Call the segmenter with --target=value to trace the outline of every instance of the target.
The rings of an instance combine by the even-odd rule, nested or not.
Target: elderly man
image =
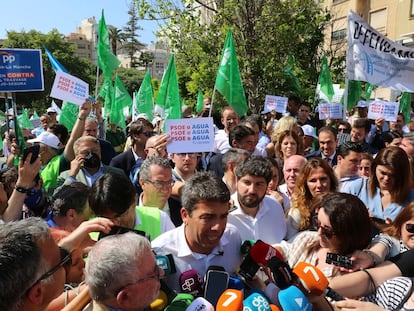
[[[122,175],[124,175],[123,171],[117,168],[101,164],[101,151],[99,142],[97,138],[92,136],[82,136],[76,140],[74,145],[75,159],[71,161],[70,170],[67,170],[61,173],[58,178],[58,185],[69,184],[72,182],[78,181],[83,183],[90,187],[97,179],[105,173],[110,172],[116,173]]]
[[[221,122],[225,128],[217,131],[215,135],[215,145],[216,153],[224,153],[230,148],[229,141],[229,133],[231,128],[236,125],[240,123],[240,117],[232,107],[227,106],[222,109],[222,113]]]
[[[49,303],[63,292],[66,275],[66,267],[70,266],[71,258],[71,252],[78,248],[91,231],[102,231],[108,233],[112,224],[111,220],[100,218],[82,223],[74,232],[59,242],[59,247],[53,239],[46,223],[39,218],[30,217],[25,219],[0,226],[0,310],[27,311],[40,311],[45,310]]]
[[[197,173],[185,183],[182,196],[182,205],[181,214],[183,221],[183,225],[167,232],[152,241],[152,246],[157,254],[172,254],[177,268],[177,273],[167,276],[165,280],[170,289],[180,290],[179,278],[182,273],[191,269],[195,270],[203,277],[210,265],[222,266],[228,273],[234,273],[239,266],[241,261],[240,252],[241,239],[237,229],[232,226],[227,226],[227,218],[229,211],[229,205],[230,193],[225,184],[214,174],[206,173]]]
[[[164,272],[157,266],[154,255],[152,252],[150,242],[145,238],[134,233],[124,233],[126,234],[115,235],[107,237],[97,242],[92,248],[88,256],[88,261],[86,267],[86,282],[89,287],[90,294],[93,300],[84,310],[105,311],[113,310],[128,311],[138,311],[145,310],[158,296],[160,288],[160,277],[162,277]]]

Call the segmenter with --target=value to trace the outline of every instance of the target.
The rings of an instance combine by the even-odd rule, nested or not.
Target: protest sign
[[[339,103],[330,104],[328,103],[318,104],[319,119],[321,120],[328,119],[342,119],[342,105]]]
[[[170,142],[167,146],[167,151],[170,153],[202,152],[209,152],[214,150],[214,133],[213,118],[209,117],[210,118],[194,118],[178,119],[166,120],[166,132],[169,134]]]
[[[73,103],[79,106],[83,104],[85,100],[89,95],[89,85],[85,82],[76,77],[69,74],[61,71],[57,71],[56,75],[51,92],[51,97],[59,99],[65,101]]]
[[[350,12],[348,16],[348,40],[347,63],[347,79],[354,80],[365,81],[378,86],[390,88],[406,92],[414,92],[414,76],[412,73],[414,70],[414,50],[394,42],[373,28],[368,24],[357,14]]]
[[[44,86],[43,72],[41,52],[42,51],[34,49],[0,49],[0,92],[16,92],[39,91],[44,91]]]
[[[264,109],[263,113],[267,113],[272,111],[273,110],[280,113],[285,113],[286,111],[288,99],[287,97],[283,97],[270,95],[266,95],[265,100]]]
[[[397,119],[399,104],[398,102],[389,102],[377,99],[377,100],[372,101],[369,105],[368,112],[368,118],[374,120],[378,118],[384,118],[386,122],[387,121],[396,121]]]

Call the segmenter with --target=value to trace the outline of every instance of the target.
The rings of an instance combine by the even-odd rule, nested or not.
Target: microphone
[[[179,277],[179,282],[180,288],[183,293],[187,293],[192,295],[195,297],[202,296],[203,292],[203,281],[201,275],[194,269],[190,269],[190,270],[183,272]]]
[[[165,309],[165,311],[185,311],[190,305],[193,302],[194,298],[192,295],[185,293],[181,293],[177,295],[172,301]]]
[[[251,248],[255,243],[257,241],[251,240],[246,240],[242,243],[240,251],[242,255],[245,255],[249,253]]]
[[[168,299],[167,295],[164,291],[160,290],[159,293],[158,298],[153,301],[150,305],[150,310],[153,311],[162,311],[166,307],[168,303]]]
[[[292,270],[286,262],[282,260],[275,256],[269,259],[266,265],[266,273],[271,281],[277,285],[280,289],[284,289],[290,286],[296,278]]]
[[[261,294],[257,292],[254,292],[246,298],[244,299],[243,304],[244,306],[244,310],[255,311],[270,311],[272,310],[270,306],[269,301]],[[289,309],[284,309],[287,310],[291,310]]]
[[[233,289],[243,291],[244,287],[244,284],[240,278],[234,276],[230,276],[229,278],[228,287],[229,289]]]
[[[279,258],[279,259],[283,261],[284,259],[283,255],[273,247],[270,245],[260,240],[258,240],[251,248],[250,252],[249,253],[252,258],[257,264],[265,266],[268,260],[275,256]]]
[[[278,296],[280,304],[283,310],[296,311],[312,311],[312,306],[306,297],[303,292],[296,287],[292,285],[287,288],[279,292]]]
[[[216,306],[216,310],[219,311],[243,311],[243,293],[239,290],[232,289],[228,289],[223,292],[219,298]]]
[[[165,255],[155,255],[156,263],[161,269],[163,269],[166,276],[169,275],[176,273],[176,268],[174,260],[172,254],[169,254]]]
[[[298,276],[300,283],[307,292],[312,294],[318,296],[324,293],[328,297],[336,301],[343,300],[345,299],[328,286],[329,282],[326,277],[322,272],[322,271],[315,266],[305,262],[299,262],[292,271]]]
[[[270,245],[259,240],[251,247],[249,254],[247,254],[240,266],[240,272],[239,270],[240,275],[248,280],[251,280],[258,270],[261,265],[265,266],[268,260],[273,257],[277,257],[283,260],[283,255]]]
[[[186,311],[214,311],[214,308],[212,304],[204,298],[202,297],[198,297],[187,307]]]

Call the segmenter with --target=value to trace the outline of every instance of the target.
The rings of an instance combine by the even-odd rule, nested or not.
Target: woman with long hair
[[[310,229],[311,227],[311,216],[314,209],[313,205],[315,198],[324,193],[337,191],[338,181],[332,169],[326,161],[320,158],[310,158],[302,168],[294,189],[292,195],[291,206],[288,213],[287,222],[287,239],[290,239],[295,236],[298,232]]]

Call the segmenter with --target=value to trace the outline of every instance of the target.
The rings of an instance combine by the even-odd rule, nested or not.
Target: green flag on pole
[[[293,55],[289,55],[287,64],[284,69],[283,72],[283,73],[285,76],[292,84],[295,90],[299,92],[302,92],[302,90],[298,79],[295,72],[295,59]]]
[[[77,119],[79,110],[79,106],[75,104],[68,102],[63,102],[62,106],[62,110],[60,115],[59,122],[60,123],[67,127],[68,131],[71,131]]]
[[[323,92],[330,101],[332,100],[334,93],[333,85],[329,68],[326,55],[324,55],[322,59],[321,69],[319,74],[318,83],[320,84],[320,88],[321,92]]]
[[[153,118],[154,100],[154,95],[153,90],[150,73],[151,72],[147,71],[142,82],[140,87],[135,97],[134,107],[135,107],[138,113],[145,113],[149,118],[151,122]]]
[[[370,83],[367,83],[366,85],[365,92],[365,96],[367,103],[370,100],[372,92],[373,91],[377,88],[378,88],[378,86]]]
[[[203,104],[203,96],[202,91],[200,88],[198,91],[197,102],[196,111],[198,114],[201,110],[202,111],[204,105]]]
[[[29,129],[32,127],[32,123],[30,121],[28,114],[27,108],[24,108],[21,115],[18,116],[17,119],[19,123],[20,128]]]
[[[110,115],[110,122],[116,124],[122,128],[126,128],[124,113],[124,108],[128,107],[132,107],[132,99],[119,77],[116,75],[114,87],[114,98],[111,106]]]
[[[411,93],[407,92],[403,92],[399,102],[400,103],[399,108],[399,112],[403,113],[404,115],[405,122],[407,125],[410,121],[411,103]]]
[[[348,82],[347,99],[346,107],[348,111],[352,109],[359,100],[361,99],[362,89],[360,81],[353,80],[349,80]],[[342,97],[341,102],[343,104],[344,97]]]
[[[226,38],[221,58],[215,83],[215,87],[226,99],[232,108],[241,116],[245,115],[248,109],[245,95],[240,73],[231,30],[229,28]]]
[[[98,67],[102,70],[105,77],[111,77],[113,71],[119,66],[120,62],[115,55],[113,55],[110,49],[109,42],[109,35],[104,16],[104,11],[102,10],[101,18],[99,22],[98,29],[98,38],[97,49]]]
[[[163,76],[156,101],[155,112],[159,114],[166,119],[180,119],[182,115],[181,108],[178,83],[174,58],[173,53],[170,58],[168,66],[166,71]]]

